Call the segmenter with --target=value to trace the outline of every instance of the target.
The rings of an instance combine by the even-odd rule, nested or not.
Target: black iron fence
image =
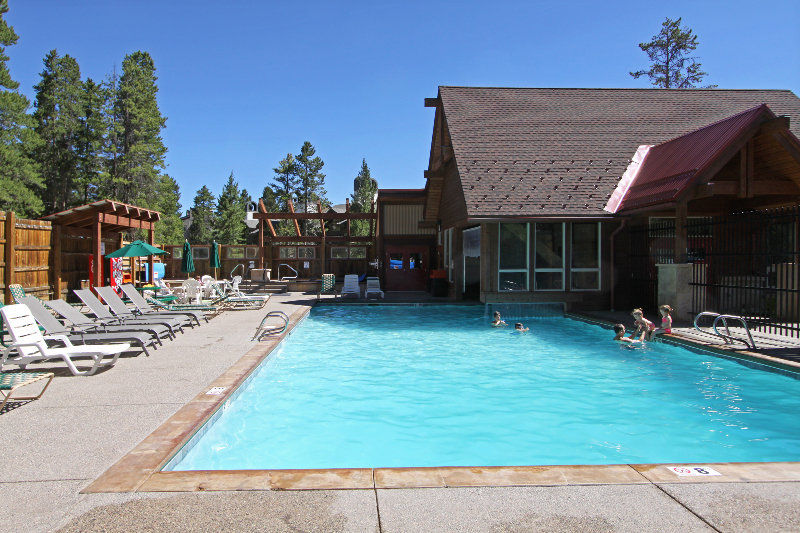
[[[620,242],[621,246],[616,249],[614,258],[619,274],[617,281],[617,307],[621,309],[642,308],[647,312],[654,313],[657,307],[658,279],[657,264],[670,264],[674,262],[674,245],[675,223],[673,218],[651,218],[646,223],[627,226]]]
[[[727,216],[691,219],[687,223],[687,261],[693,263],[691,284],[693,314],[706,311],[744,316],[753,330],[795,337],[800,337],[800,248],[798,240],[800,221],[800,206],[736,213]]]

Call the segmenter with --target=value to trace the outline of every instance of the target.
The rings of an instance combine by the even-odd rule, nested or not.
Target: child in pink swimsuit
[[[672,320],[671,313],[673,310],[670,305],[664,304],[659,307],[659,312],[662,318],[661,327],[657,329],[653,332],[653,335],[663,333],[668,334],[672,334]]]

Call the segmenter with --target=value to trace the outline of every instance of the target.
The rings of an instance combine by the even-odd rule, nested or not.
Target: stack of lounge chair
[[[25,377],[12,378],[2,371],[5,365],[15,365],[23,369],[29,364],[49,360],[62,360],[73,375],[91,375],[103,367],[112,367],[123,352],[138,352],[150,356],[152,350],[162,345],[165,339],[172,339],[187,327],[196,327],[209,320],[206,309],[163,309],[154,307],[129,284],[121,287],[133,306],[129,307],[111,287],[96,287],[102,301],[88,289],[74,290],[75,294],[94,316],[89,316],[64,300],[43,301],[31,295],[26,295],[21,286],[15,285],[12,289],[15,305],[0,306],[4,325],[0,363],[0,400],[5,404],[14,389],[42,378]],[[88,368],[82,363],[76,363],[75,358],[91,360]],[[18,398],[14,399],[33,399],[34,397]]]

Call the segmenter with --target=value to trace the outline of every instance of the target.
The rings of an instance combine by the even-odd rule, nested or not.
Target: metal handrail
[[[242,263],[238,264],[231,270],[230,275],[231,279],[233,279],[234,272],[235,272],[237,268],[242,267],[242,277],[244,277],[245,273],[245,268],[244,264],[240,264]]]
[[[271,311],[263,318],[254,335],[251,340],[259,340],[268,335],[281,334],[288,328],[289,318],[283,311]],[[270,317],[277,317],[282,319],[284,323],[280,326],[266,327],[265,324]]]
[[[297,279],[298,275],[298,273],[294,268],[287,264],[279,264],[277,271],[279,281],[283,281],[289,279]],[[293,276],[287,276],[281,277],[280,274],[280,267],[282,266],[286,267],[290,270],[296,274]]]
[[[726,344],[732,344],[734,341],[743,343],[750,349],[756,350],[756,345],[745,319],[741,316],[724,314],[709,312],[702,312],[697,314],[694,320],[694,326],[697,331],[703,331],[698,324],[699,319],[704,316],[714,317],[712,328],[713,332],[724,340]],[[740,322],[746,332],[748,340],[742,339],[732,336],[727,322],[729,319]],[[720,320],[725,328],[725,334],[720,333],[718,329],[718,324]]]

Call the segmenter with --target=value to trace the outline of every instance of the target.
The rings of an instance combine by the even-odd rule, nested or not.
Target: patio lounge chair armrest
[[[62,334],[53,334],[55,335],[50,335],[44,336],[45,341],[46,340],[56,340],[64,343],[66,345],[65,346],[69,347],[73,346],[73,345],[67,336]]]

